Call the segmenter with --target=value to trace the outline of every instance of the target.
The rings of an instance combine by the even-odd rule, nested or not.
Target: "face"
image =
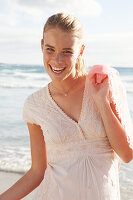
[[[48,29],[44,34],[44,40],[41,41],[41,45],[43,54],[43,59],[45,68],[52,81],[58,80],[59,81],[69,78],[71,78],[75,77],[76,73],[76,63],[79,56],[81,56],[82,52],[81,43],[80,45],[80,40],[71,33],[66,32],[58,28],[50,28],[52,29]]]

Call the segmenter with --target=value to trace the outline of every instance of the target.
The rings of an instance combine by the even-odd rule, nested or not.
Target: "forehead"
[[[48,29],[44,34],[44,44],[48,44],[55,47],[66,48],[72,48],[77,47],[78,44],[79,46],[79,40],[76,36],[75,37],[73,33],[64,31],[59,28],[50,28],[52,29]]]

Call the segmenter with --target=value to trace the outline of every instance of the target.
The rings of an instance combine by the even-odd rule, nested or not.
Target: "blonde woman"
[[[116,111],[115,106],[109,99],[109,82],[107,77],[101,84],[96,84],[94,77],[89,80],[83,60],[84,45],[83,42],[83,28],[81,22],[75,17],[71,15],[62,13],[58,13],[48,18],[43,31],[43,37],[41,44],[45,69],[51,79],[51,82],[39,90],[28,96],[25,102],[23,112],[23,118],[27,124],[29,130],[31,146],[31,154],[32,162],[31,167],[27,173],[17,182],[13,186],[0,196],[0,200],[17,200],[21,199],[35,189],[34,200],[120,200],[118,169],[118,160],[116,154],[126,163],[132,160],[132,149],[127,136],[128,134],[122,125],[122,121]]]

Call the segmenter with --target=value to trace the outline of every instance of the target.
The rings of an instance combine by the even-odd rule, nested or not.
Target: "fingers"
[[[93,75],[91,79],[90,79],[93,84],[97,84],[96,85],[104,82],[104,80],[108,78],[108,75],[104,74],[97,73]]]
[[[93,86],[95,83],[95,76],[94,76],[90,79],[90,82]]]
[[[105,79],[104,77],[102,84],[103,82],[103,84],[108,82],[109,84],[109,80],[107,76]]]
[[[98,83],[102,83],[104,80],[105,78],[106,80],[107,76],[108,75],[104,74],[97,73],[96,76],[96,82]]]

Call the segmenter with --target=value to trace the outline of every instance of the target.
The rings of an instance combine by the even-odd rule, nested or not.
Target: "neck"
[[[85,76],[78,77],[76,75],[75,77],[71,77],[70,79],[70,77],[64,80],[60,81],[52,81],[49,86],[51,87],[49,88],[51,93],[53,94],[51,95],[55,95],[59,94],[57,95],[67,96],[71,93],[72,93],[78,89],[78,88],[82,86],[83,81],[85,77]]]
[[[74,78],[62,80],[63,81],[53,81],[51,82],[52,86],[58,90],[60,92],[65,93],[66,92],[67,93],[69,89],[70,91],[70,88],[78,82],[79,78],[80,77],[74,77]]]

